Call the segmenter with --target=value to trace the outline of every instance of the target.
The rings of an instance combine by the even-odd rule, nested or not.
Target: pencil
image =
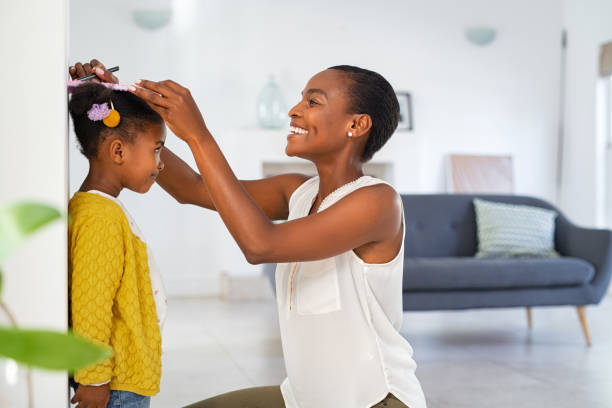
[[[84,81],[90,79],[95,78],[98,76],[95,74],[91,74],[77,79],[80,81]],[[115,66],[108,69],[109,72],[115,72],[119,70],[119,66]]]

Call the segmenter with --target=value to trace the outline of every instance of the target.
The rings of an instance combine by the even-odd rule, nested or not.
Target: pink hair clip
[[[102,104],[93,104],[89,111],[87,113],[88,118],[93,121],[99,121],[105,119],[110,113],[110,109],[107,102]]]
[[[99,84],[117,91],[123,91],[128,92],[129,90],[128,89],[129,85],[123,84],[117,84],[100,82]],[[70,92],[74,91],[74,89],[83,84],[88,83],[88,81],[70,80],[68,82],[68,91]]]

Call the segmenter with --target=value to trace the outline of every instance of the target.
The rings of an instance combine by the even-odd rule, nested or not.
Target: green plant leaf
[[[73,371],[102,361],[112,357],[113,352],[110,348],[100,345],[96,345],[83,337],[70,333],[46,330],[28,330],[5,327],[0,327],[0,355],[8,357],[26,365],[53,370],[62,370]]]
[[[29,236],[42,227],[61,217],[60,211],[50,206],[44,204],[33,202],[21,202],[0,208],[0,264]]]

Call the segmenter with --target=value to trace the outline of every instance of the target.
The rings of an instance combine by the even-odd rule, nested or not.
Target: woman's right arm
[[[178,156],[165,147],[160,155],[165,166],[157,178],[157,183],[180,203],[195,205],[209,209],[217,210],[203,178]],[[290,195],[309,177],[299,174],[284,174],[257,180],[242,180],[241,185],[250,196],[256,205],[272,220],[283,220],[287,219],[289,207],[288,207]]]

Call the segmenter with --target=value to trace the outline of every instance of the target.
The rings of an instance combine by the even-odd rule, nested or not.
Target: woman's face
[[[160,155],[165,142],[165,127],[160,124],[150,124],[136,134],[133,142],[125,144],[127,156],[124,165],[126,166],[123,171],[123,183],[126,188],[139,193],[143,193],[147,192],[155,181],[160,171],[165,167],[161,160]]]
[[[330,155],[334,156],[340,151],[347,148],[348,138],[347,134],[350,129],[353,115],[348,112],[349,102],[347,92],[350,81],[343,72],[338,70],[328,69],[317,74],[310,79],[302,93],[302,99],[288,112],[291,119],[290,133],[287,137],[286,154],[290,156],[297,156],[305,159],[312,160]]]

